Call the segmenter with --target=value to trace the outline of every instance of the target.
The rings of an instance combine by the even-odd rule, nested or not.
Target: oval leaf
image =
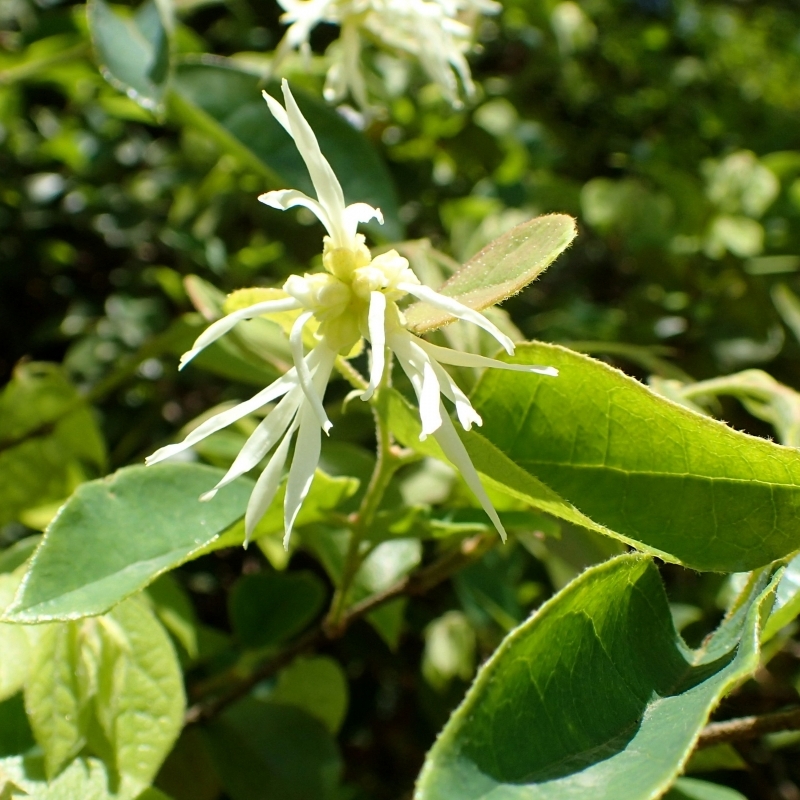
[[[151,467],[137,466],[122,469],[108,478],[83,484],[66,503],[46,532],[14,601],[5,613],[5,619],[16,622],[36,622],[73,619],[102,613],[151,582],[159,575],[177,566],[208,545],[242,516],[253,483],[243,478],[227,487],[210,503],[199,502],[199,496],[210,489],[224,474],[223,470],[192,464],[165,464]]]
[[[724,424],[677,405],[607,365],[558,346],[534,343],[519,347],[515,361],[555,366],[561,371],[558,378],[541,378],[499,370],[487,370],[472,398],[485,423],[481,434],[520,470],[535,478],[612,535],[695,569],[731,572],[749,570],[789,555],[800,547],[797,519],[800,508],[800,452],[732,430]],[[477,468],[502,482],[503,476],[476,462]]]
[[[476,310],[482,310],[505,300],[519,292],[541,273],[569,246],[577,234],[575,219],[565,214],[552,214],[536,218],[517,226],[489,244],[451,277],[438,291]],[[419,334],[427,332],[453,321],[453,317],[423,302],[413,304],[404,312],[410,329]]]
[[[510,800],[638,800],[660,796],[675,780],[709,714],[724,693],[758,666],[759,625],[771,598],[772,587],[763,592],[743,615],[724,626],[701,651],[688,651],[672,625],[669,607],[657,569],[646,556],[625,555],[588,570],[509,636],[485,666],[428,755],[415,795],[416,800],[477,800],[494,796]]]
[[[109,83],[148,110],[159,115],[163,112],[163,100],[169,75],[170,63],[170,46],[168,32],[169,21],[162,16],[161,8],[155,0],[146,0],[133,15],[124,16],[102,0],[89,0],[87,7],[90,32],[101,72]]]
[[[272,116],[261,95],[264,86],[260,76],[242,69],[233,62],[215,56],[212,61],[181,63],[176,69],[171,97],[170,115],[182,123],[196,126],[227,150],[261,173],[278,188],[297,188],[313,196],[314,192],[307,169],[293,141]],[[370,230],[383,239],[396,240],[402,237],[402,227],[398,220],[398,202],[391,175],[366,138],[333,109],[302,90],[292,88],[300,108],[319,139],[321,148],[341,182],[347,202],[365,202],[381,209],[386,222],[384,226],[370,226]],[[266,89],[275,97],[281,97],[278,84],[269,84]]]

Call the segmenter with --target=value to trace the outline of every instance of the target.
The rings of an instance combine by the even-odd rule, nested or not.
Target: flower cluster
[[[494,0],[277,0],[285,11],[281,20],[289,26],[275,56],[276,67],[289,51],[296,49],[308,51],[310,32],[320,23],[332,23],[341,27],[340,40],[330,53],[332,62],[327,75],[324,97],[332,102],[341,100],[349,93],[364,110],[369,107],[366,83],[361,67],[361,53],[364,39],[375,41],[386,47],[410,55],[419,61],[431,79],[441,87],[447,100],[457,107],[460,103],[459,81],[467,97],[473,97],[475,89],[465,55],[472,48],[473,30],[472,22],[477,15],[497,13],[501,6]]]
[[[312,481],[320,455],[322,430],[327,434],[332,426],[322,405],[325,391],[338,355],[350,353],[363,338],[371,344],[370,378],[361,398],[368,401],[382,382],[387,366],[387,350],[392,352],[409,379],[418,398],[423,438],[432,435],[472,490],[502,536],[506,534],[444,406],[443,397],[454,404],[459,422],[467,431],[482,419],[442,365],[498,368],[556,376],[554,368],[513,364],[434,345],[410,333],[398,302],[410,296],[446,312],[449,316],[476,324],[495,337],[510,355],[514,352],[513,342],[482,314],[421,284],[405,259],[394,250],[372,257],[357,224],[382,218],[380,211],[362,203],[346,205],[341,185],[321,151],[317,140],[284,80],[285,108],[265,93],[269,109],[294,140],[308,168],[317,195],[316,199],[295,190],[272,191],[258,198],[265,204],[283,210],[302,205],[312,211],[326,227],[323,256],[325,272],[289,277],[280,296],[234,312],[210,325],[181,360],[182,367],[241,321],[265,315],[293,312],[298,314],[288,336],[294,365],[287,373],[247,401],[211,418],[192,431],[183,442],[164,447],[148,459],[148,464],[159,462],[196,444],[204,438],[275,401],[279,401],[256,428],[219,484],[202,499],[211,499],[218,489],[255,468],[268,454],[272,453],[252,492],[245,518],[248,539],[277,493],[293,438],[297,439],[287,481],[284,509],[286,543]],[[312,318],[317,324],[314,347],[306,354],[303,333]]]

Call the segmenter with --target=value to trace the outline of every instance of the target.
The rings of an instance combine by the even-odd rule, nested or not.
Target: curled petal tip
[[[200,496],[199,500],[202,502],[207,502],[212,500],[215,496],[218,490],[214,489]]]
[[[558,369],[553,367],[549,367],[543,373],[543,374],[554,377],[558,377],[559,375],[559,371]]]
[[[329,421],[327,421],[323,426],[323,431],[327,434],[325,435],[330,435],[330,432],[333,426],[333,424]]]

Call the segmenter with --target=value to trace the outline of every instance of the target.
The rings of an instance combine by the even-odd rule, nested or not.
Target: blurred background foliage
[[[362,128],[371,146],[349,167],[355,192],[362,168],[390,218],[384,239],[426,239],[460,263],[505,230],[537,214],[566,211],[579,219],[579,240],[536,284],[504,306],[524,337],[566,344],[605,359],[682,402],[697,403],[746,430],[797,444],[789,425],[799,397],[753,372],[749,384],[687,392],[686,385],[754,367],[791,386],[800,386],[800,156],[800,6],[792,0],[697,2],[690,0],[504,0],[502,14],[481,21],[473,69],[480,95],[472,106],[454,111],[414,68],[381,52],[368,55],[388,112],[368,120],[350,107],[341,108],[341,125]],[[274,0],[175,0],[171,47],[180,97],[154,92],[149,110],[104,80],[87,39],[86,6],[53,0],[0,0],[0,381],[17,378],[3,397],[0,439],[18,434],[13,417],[33,385],[48,385],[46,416],[72,402],[76,410],[59,422],[54,451],[39,453],[58,473],[31,504],[6,487],[0,533],[5,547],[42,528],[59,502],[81,481],[142,458],[183,425],[214,406],[246,394],[280,368],[280,352],[266,365],[233,342],[199,369],[176,373],[177,356],[230,291],[244,286],[272,285],[318,264],[320,231],[308,214],[280,215],[255,202],[258,193],[284,184],[201,120],[180,98],[222,116],[231,84],[211,79],[221,64],[203,54],[229,57],[246,78],[242,102],[261,102],[255,93],[282,32]],[[542,519],[424,600],[407,605],[405,637],[396,609],[373,629],[359,625],[330,650],[345,671],[325,660],[308,662],[314,682],[338,686],[324,712],[343,749],[348,797],[397,798],[407,794],[429,745],[481,661],[529,611],[585,567],[619,550],[614,543]],[[259,627],[236,613],[250,593],[262,591],[254,577],[284,566],[280,554],[234,549],[199,559],[163,590],[190,599],[202,640],[182,640],[191,681],[207,681],[249,643],[243,631]],[[751,797],[800,799],[798,737],[789,734],[694,764]],[[799,647],[788,630],[775,641],[770,665],[728,702],[728,713],[762,712],[797,698]],[[719,618],[723,578],[667,567],[664,572],[687,638],[696,644]],[[183,737],[158,781],[177,800],[221,797],[221,781],[235,800],[250,791],[211,771],[187,789],[184,766],[210,745],[192,732]],[[356,408],[323,458],[326,472],[369,475],[371,419]],[[396,503],[436,505],[458,488],[447,470],[427,464],[398,483]],[[319,97],[325,73],[323,52],[336,30],[315,30],[313,57],[286,63],[293,82]],[[245,423],[204,443],[201,458],[227,466],[245,437]],[[309,531],[291,566],[317,574],[326,557]],[[419,563],[418,550],[391,554],[390,565]],[[293,697],[293,679],[284,675],[272,691]],[[246,736],[245,711],[224,721]],[[90,417],[76,392],[87,392],[99,411]],[[713,399],[723,393],[745,398],[746,408]],[[338,156],[352,159],[344,130]]]

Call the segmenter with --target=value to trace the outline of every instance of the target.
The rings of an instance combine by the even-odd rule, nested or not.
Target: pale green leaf
[[[98,718],[114,754],[114,765],[122,777],[145,786],[152,781],[182,728],[185,705],[182,673],[170,639],[142,598],[132,598],[117,606],[105,617],[101,618],[98,627],[102,650],[98,665],[95,707]]]
[[[181,645],[190,659],[196,658],[198,654],[198,624],[190,598],[187,593],[172,574],[167,573],[162,575],[147,588],[147,595],[157,616],[164,626]]]
[[[22,689],[28,672],[29,652],[28,640],[24,628],[20,626],[4,623],[0,623],[0,702],[4,701],[14,695]],[[0,611],[6,608],[11,602],[21,579],[21,574],[0,574]]]
[[[796,556],[787,565],[776,591],[775,602],[770,616],[765,626],[763,637],[763,641],[769,640],[784,627],[800,615],[800,556]]]
[[[80,482],[105,470],[106,459],[105,446],[92,412],[69,382],[59,366],[47,363],[31,362],[17,366],[11,379],[0,395],[0,524],[17,519],[25,511],[63,501]]]
[[[25,706],[36,741],[44,750],[46,771],[50,780],[73,758],[77,755],[86,743],[90,721],[92,685],[96,669],[96,652],[82,646],[84,637],[79,623],[59,624],[55,623],[37,628],[32,637],[30,676],[25,687]]]
[[[101,613],[147,585],[161,574],[183,563],[208,545],[243,515],[252,485],[250,481],[242,479],[223,489],[212,502],[199,502],[199,496],[213,487],[224,474],[221,470],[194,464],[165,464],[151,467],[137,466],[125,468],[106,479],[94,481],[79,487],[50,526],[31,563],[20,591],[5,617],[16,622],[38,622],[57,619],[72,619]]]
[[[168,21],[163,18],[159,4],[153,0],[146,0],[133,15],[125,15],[102,0],[90,0],[87,7],[90,32],[101,72],[110,83],[144,108],[160,116],[163,112],[163,102],[170,69],[170,46],[168,32]]]
[[[716,784],[691,778],[679,778],[671,790],[664,796],[664,800],[746,800],[745,796],[730,788]]]
[[[571,243],[577,234],[575,219],[562,213],[539,217],[517,226],[491,243],[454,274],[438,291],[476,310],[482,310],[505,300],[521,291],[552,263]],[[410,329],[419,334],[433,330],[454,320],[450,315],[423,302],[413,304],[404,312]]]
[[[710,713],[722,696],[758,666],[760,625],[770,605],[775,583],[760,593],[697,651],[688,650],[672,626],[668,602],[657,570],[648,557],[628,554],[588,570],[511,633],[485,666],[429,753],[416,789],[415,800],[518,800],[643,800],[661,795],[676,779]]]
[[[345,718],[349,700],[347,679],[339,663],[326,655],[310,658],[299,658],[280,673],[275,687],[269,697],[269,701],[295,706],[322,721],[334,736],[339,730]]]

